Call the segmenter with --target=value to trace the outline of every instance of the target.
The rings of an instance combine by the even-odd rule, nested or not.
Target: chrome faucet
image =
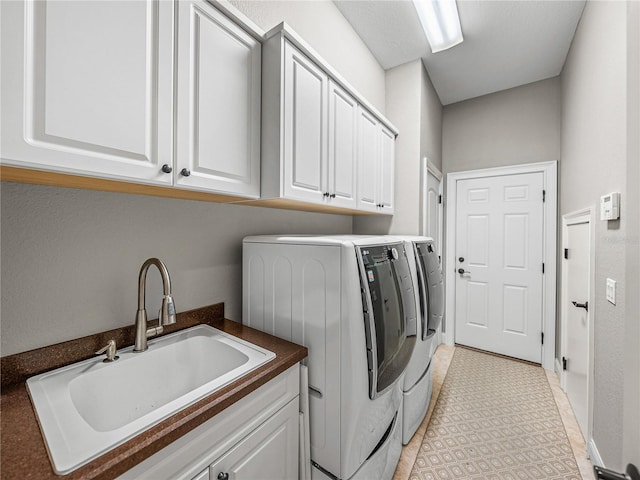
[[[148,349],[147,339],[162,333],[164,325],[174,324],[176,321],[176,316],[174,303],[171,293],[171,284],[169,274],[167,269],[163,262],[156,258],[150,258],[143,263],[139,275],[138,302],[138,308],[135,321],[135,328],[136,330],[134,352],[142,352]],[[147,326],[147,315],[145,307],[145,299],[146,279],[147,271],[151,265],[155,265],[158,269],[161,275],[163,284],[163,294],[162,305],[159,313],[158,326],[149,328]]]

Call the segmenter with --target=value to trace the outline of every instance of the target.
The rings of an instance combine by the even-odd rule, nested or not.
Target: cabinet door
[[[379,172],[380,176],[379,183],[379,196],[378,196],[380,208],[384,213],[393,214],[394,196],[394,175],[395,153],[395,135],[389,130],[381,125],[380,134],[380,165]]]
[[[285,41],[284,80],[284,135],[283,188],[285,198],[321,203],[328,191],[326,186],[327,132],[327,88],[328,76],[290,44]]]
[[[260,124],[261,46],[259,42],[205,1],[179,1],[178,20],[178,72],[176,185],[191,189],[206,190],[258,198],[260,193]]]
[[[238,480],[293,480],[298,478],[298,401],[297,396],[273,416],[241,441],[222,457],[210,466],[210,478],[214,479],[223,478]]]
[[[357,101],[336,84],[330,80],[329,85],[328,174],[328,191],[330,195],[328,202],[336,206],[351,208],[356,208],[356,154],[358,105]]]
[[[376,211],[379,209],[378,205],[379,177],[380,166],[379,143],[379,132],[380,126],[378,120],[360,106],[358,113],[358,194],[358,208],[362,210]]]
[[[172,165],[172,41],[173,23],[171,2],[152,1],[61,1],[1,2],[2,139],[1,156],[4,163],[23,167],[170,185],[172,176],[161,171],[162,164]]]
[[[210,480],[209,470],[207,467],[207,469],[201,472],[192,479],[193,480]]]

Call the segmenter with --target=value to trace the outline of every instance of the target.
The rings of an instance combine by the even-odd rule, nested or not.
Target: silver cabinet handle
[[[166,164],[164,164],[161,168],[161,170],[162,172],[167,174],[171,173],[173,169],[172,168],[170,165]]]
[[[183,168],[180,172],[181,175],[185,177],[187,177],[191,175],[191,173],[189,169],[185,168]]]

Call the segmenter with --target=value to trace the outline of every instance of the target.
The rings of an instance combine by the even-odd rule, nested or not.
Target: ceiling
[[[333,0],[336,5],[362,39],[385,70],[421,58],[443,105],[449,104],[556,76],[560,74],[586,0],[457,0],[464,42],[448,50],[432,54],[413,4],[411,0]]]

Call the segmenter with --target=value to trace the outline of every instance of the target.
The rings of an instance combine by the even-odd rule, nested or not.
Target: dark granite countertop
[[[82,467],[64,476],[57,475],[52,468],[25,382],[28,377],[89,358],[111,338],[115,339],[119,349],[133,344],[134,338],[133,326],[126,327],[18,354],[0,358],[0,368],[2,379],[2,390],[0,406],[0,452],[0,478],[41,479],[54,478],[77,479],[113,479],[160,450],[308,356],[306,348],[272,336],[224,318],[223,303],[178,314],[177,324],[165,328],[164,335],[202,323],[207,324],[271,351],[277,355],[274,359],[214,393],[187,407]]]

